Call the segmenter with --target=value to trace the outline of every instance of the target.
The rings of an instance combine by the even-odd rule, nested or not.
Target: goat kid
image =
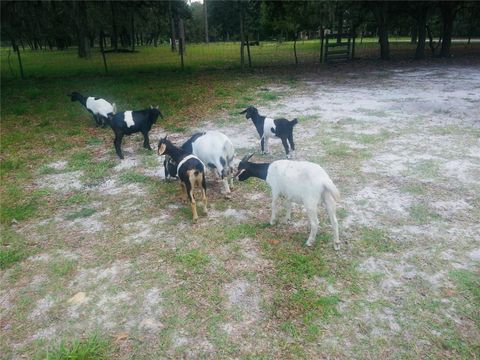
[[[182,145],[182,149],[189,154],[192,154],[199,158],[212,171],[219,177],[221,177],[224,187],[225,194],[228,198],[231,191],[230,187],[233,187],[233,181],[231,164],[233,160],[235,153],[233,145],[230,139],[222,133],[217,131],[209,131],[201,133],[196,133]],[[164,165],[166,178],[169,176],[176,176],[174,170],[175,164],[172,158],[165,158]]]
[[[117,155],[120,159],[124,158],[121,148],[122,139],[126,135],[130,135],[134,133],[141,132],[144,138],[143,147],[149,150],[152,150],[149,140],[149,132],[159,116],[163,119],[163,116],[159,110],[158,106],[154,108],[152,106],[148,109],[136,111],[127,111],[118,113],[108,118],[111,127],[115,134],[114,144]]]
[[[207,214],[207,203],[206,190],[205,167],[202,161],[194,155],[189,154],[182,149],[174,145],[165,137],[160,140],[158,146],[158,155],[168,155],[177,164],[176,172],[180,180],[182,194],[186,196],[186,200],[190,201],[193,217],[193,221],[197,221],[198,217],[194,192],[195,188],[201,188],[202,192],[202,200],[205,214]]]
[[[277,160],[271,163],[253,163],[248,161],[253,155],[243,157],[238,167],[238,171],[236,176],[241,182],[251,177],[256,177],[265,180],[271,188],[272,192],[272,211],[270,224],[274,225],[277,215],[277,203],[280,196],[286,197],[286,214],[283,222],[288,222],[291,217],[291,202],[303,203],[308,215],[311,227],[310,233],[305,245],[312,246],[315,241],[318,228],[318,222],[317,211],[320,201],[324,204],[328,213],[334,233],[334,249],[339,250],[340,244],[338,230],[338,224],[336,216],[336,203],[339,199],[339,191],[323,168],[314,163],[303,161]]]
[[[69,95],[72,101],[78,101],[92,114],[97,126],[105,127],[108,117],[116,113],[116,103],[111,104],[107,101],[101,98],[95,97],[85,97],[77,92],[73,92]]]
[[[239,113],[245,115],[247,119],[251,119],[256,128],[261,140],[261,146],[262,154],[269,154],[269,139],[277,137],[281,139],[287,158],[293,157],[295,148],[295,145],[293,139],[293,127],[299,122],[296,118],[290,121],[284,118],[274,119],[263,116],[261,116],[256,108],[251,106]]]

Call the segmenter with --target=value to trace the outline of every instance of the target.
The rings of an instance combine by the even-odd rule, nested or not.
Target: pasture
[[[2,49],[1,146],[1,232],[0,348],[4,358],[54,358],[73,351],[90,353],[92,358],[313,358],[474,358],[479,356],[480,296],[479,292],[480,232],[480,73],[477,60],[395,64],[361,63],[309,72],[269,70],[243,74],[235,71],[169,72],[139,65],[123,74],[117,70],[114,76],[103,76],[86,61],[65,71],[64,61],[53,58],[43,71],[39,65],[34,78],[21,81],[8,78],[5,55]],[[141,135],[123,139],[124,160],[120,161],[114,153],[112,130],[96,128],[90,114],[66,96],[74,90],[115,101],[119,110],[139,109],[158,104],[166,120],[159,120],[149,135],[153,146],[166,133],[179,144],[197,130],[218,129],[230,137],[236,147],[237,159],[255,150],[254,161],[269,161],[285,157],[280,141],[271,141],[272,155],[259,155],[259,141],[252,123],[237,113],[250,104],[257,105],[261,114],[300,119],[294,131],[296,158],[316,162],[326,170],[342,194],[338,209],[341,250],[333,250],[331,228],[324,210],[320,212],[320,229],[314,248],[303,247],[309,228],[302,206],[293,206],[292,222],[271,227],[269,186],[257,179],[237,183],[229,201],[220,192],[222,183],[209,177],[208,194],[210,210],[207,218],[199,208],[199,221],[192,225],[190,207],[181,201],[178,183],[163,179],[163,158],[141,148]]]

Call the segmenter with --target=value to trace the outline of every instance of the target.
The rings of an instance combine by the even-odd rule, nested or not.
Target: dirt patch
[[[72,172],[63,173],[59,174],[51,174],[40,177],[36,182],[36,186],[43,188],[50,188],[54,190],[59,192],[66,193],[73,190],[78,190],[83,189],[84,185],[80,179],[83,175],[83,171],[74,171]]]

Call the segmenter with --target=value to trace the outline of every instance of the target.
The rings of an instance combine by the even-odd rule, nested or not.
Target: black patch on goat
[[[121,112],[109,117],[109,122],[111,127],[115,134],[114,144],[116,152],[120,159],[124,158],[122,153],[121,146],[122,140],[125,135],[130,135],[134,133],[141,132],[144,138],[143,147],[152,151],[149,141],[148,133],[159,116],[163,119],[161,112],[156,108],[151,108],[143,110],[131,112],[133,123],[129,128],[125,120],[125,112]]]
[[[194,142],[200,137],[206,134],[204,133],[206,132],[198,132],[200,133],[195,133],[195,134],[191,136],[191,138],[186,141],[181,147],[181,148],[189,154],[192,154],[193,152],[193,142]]]

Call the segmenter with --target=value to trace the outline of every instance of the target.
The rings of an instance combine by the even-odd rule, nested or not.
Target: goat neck
[[[178,164],[181,159],[187,155],[187,153],[183,150],[181,148],[177,147],[170,142],[166,142],[166,149],[164,154],[168,155]]]
[[[256,177],[262,179],[262,180],[266,180],[270,163],[247,163],[249,164],[248,168],[248,172],[250,176]]]

